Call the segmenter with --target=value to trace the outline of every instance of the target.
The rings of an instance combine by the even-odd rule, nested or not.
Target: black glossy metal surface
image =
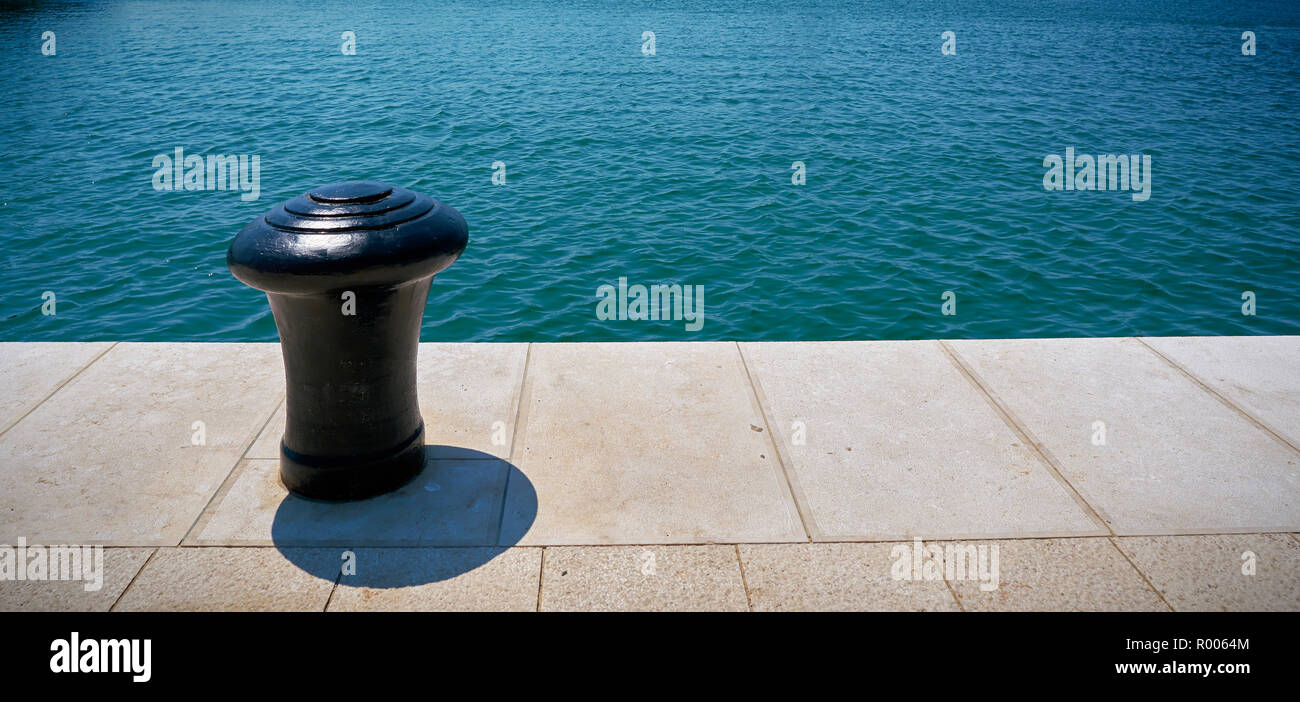
[[[232,242],[226,259],[233,275],[245,284],[266,292],[280,334],[287,382],[287,424],[281,444],[281,478],[288,489],[308,497],[330,500],[359,499],[396,489],[414,477],[423,466],[423,425],[417,401],[415,370],[420,325],[433,275],[452,264],[468,244],[467,225],[458,212],[441,202],[409,190],[370,181],[354,181],[324,186],[277,206],[243,229]],[[350,297],[355,314],[346,314]]]

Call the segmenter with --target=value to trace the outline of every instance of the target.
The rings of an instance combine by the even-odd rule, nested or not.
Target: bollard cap
[[[431,197],[399,187],[372,181],[349,181],[322,186],[272,208],[238,233],[228,250],[227,263],[233,275],[247,285],[270,293],[307,294],[354,287],[399,285],[425,279],[449,267],[469,243],[466,221],[455,209]]]

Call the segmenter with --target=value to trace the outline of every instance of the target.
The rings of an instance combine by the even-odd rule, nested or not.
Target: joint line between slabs
[[[134,585],[137,580],[143,573],[161,547],[154,547],[151,551],[145,561],[136,572],[123,590],[108,609],[109,612],[113,612],[127,593]]]
[[[945,573],[943,579],[950,594],[958,608],[958,612],[966,612],[965,608],[952,583],[947,578]]]
[[[940,347],[965,378],[979,391],[994,410],[1013,431],[1038,455],[1048,471],[1058,482],[1066,487],[1071,495],[1093,520],[1107,531],[1109,536],[1115,536],[1114,529],[1097,508],[1093,507],[1064,475],[1056,460],[1051,454],[1029,431],[996,396],[991,390],[944,340],[936,340]]]
[[[1111,544],[1138,574],[1143,581],[1167,608],[1171,611],[1176,611],[1166,599],[1161,591],[1157,588],[1154,585],[1143,571],[1128,556],[1119,545],[1115,536],[1107,537]]]
[[[732,342],[735,346],[749,385],[751,398],[757,406],[782,475],[793,503],[807,542],[812,542],[821,537],[821,533],[817,526],[810,507],[794,472],[792,463],[785,454],[783,438],[779,438],[773,431],[766,406],[766,396],[763,392],[760,385],[749,369],[747,360],[739,342]]]
[[[532,342],[527,342],[524,362],[520,377],[517,404],[515,408],[514,426],[512,432],[510,449],[507,456],[507,460],[511,465],[515,465],[517,451],[520,447],[521,438],[528,416],[526,405],[531,398],[528,374],[531,358]]]
[[[1293,451],[1300,454],[1300,448],[1260,419],[1256,417],[1210,386],[1190,371],[1146,342],[1142,337],[1132,337],[1143,346],[1171,367],[1190,380],[1196,385],[1219,401],[1245,418],[1250,422]]]
[[[739,544],[733,544],[734,549],[738,565],[742,583],[742,588],[745,594],[747,605],[747,611],[754,612],[751,598],[742,558],[739,549]]]
[[[121,342],[112,342],[109,346],[97,354],[62,381],[53,389],[11,423],[0,431],[0,438],[28,416],[34,412],[54,395],[68,385],[87,369],[119,344]]]
[[[529,398],[528,371],[531,355],[532,342],[527,342],[525,349],[525,358],[519,378],[516,403],[509,450],[503,466],[506,476],[502,486],[494,544],[502,547],[501,538],[503,531],[505,514],[508,508],[508,499],[511,475],[514,471],[516,452],[528,418],[525,409],[526,402]]]
[[[332,599],[338,588],[341,580],[342,570],[340,568],[340,572],[336,573],[333,585],[321,611],[324,613],[329,611],[329,607],[332,601]]]
[[[541,612],[543,581],[544,577],[545,559],[547,547],[542,547],[539,562],[539,580],[535,612]]]
[[[287,397],[283,397],[275,406],[267,417],[252,434],[252,438],[246,442],[243,450],[234,462],[228,472],[178,543],[178,546],[184,544],[194,533],[197,527],[210,515],[210,511],[217,502],[225,496],[233,485],[233,481],[241,471],[239,469],[247,459],[247,454],[267,427],[287,401]]]

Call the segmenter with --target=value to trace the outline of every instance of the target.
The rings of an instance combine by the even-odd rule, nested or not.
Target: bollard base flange
[[[281,442],[280,477],[285,487],[297,495],[317,500],[334,501],[359,500],[390,492],[405,485],[422,471],[425,462],[424,451],[424,426],[423,422],[412,438],[393,450],[377,456],[343,457],[316,457],[297,453]]]

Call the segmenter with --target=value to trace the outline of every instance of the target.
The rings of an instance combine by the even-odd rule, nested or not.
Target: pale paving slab
[[[802,544],[740,545],[739,552],[752,611],[958,611],[958,605],[944,580],[895,579],[893,571],[896,561],[894,549],[901,547],[911,554],[912,543],[816,543]],[[913,562],[909,554],[906,563]]]
[[[279,480],[279,461],[262,459],[244,461],[230,486],[198,524],[187,544],[246,546],[381,546],[442,545],[494,546],[509,467],[501,460],[428,459],[421,474],[399,490],[367,500],[333,503],[306,499],[290,494]]]
[[[431,455],[438,457],[463,457],[469,455],[490,454],[507,460],[512,440],[528,345],[524,343],[420,343],[417,364],[417,390],[426,433],[425,441]],[[247,458],[278,458],[280,440],[284,432],[286,409],[282,406],[247,454]]]
[[[153,548],[102,548],[102,567],[91,563],[89,573],[97,569],[103,574],[97,590],[87,591],[86,586],[96,587],[94,576],[84,575],[82,580],[50,580],[32,581],[0,580],[0,611],[31,611],[104,612],[109,610],[153,552]],[[94,563],[100,563],[93,555]]]
[[[1290,442],[1294,447],[1300,447],[1300,336],[1242,336],[1238,337],[1151,337],[1143,341]]]
[[[997,547],[998,585],[993,591],[982,590],[979,579],[953,579],[951,585],[965,611],[1170,611],[1142,577],[1107,538],[1073,538],[1068,539],[1000,540],[984,544]],[[992,565],[991,551],[988,563]]]
[[[1119,535],[1290,531],[1300,522],[1300,455],[1172,367],[1135,338],[1118,339],[1057,339],[958,341],[947,342],[1008,411],[1058,463],[1061,473]],[[1099,428],[1093,423],[1104,422],[1105,444],[1093,444]]]
[[[1300,544],[1285,534],[1249,534],[1242,535],[1165,536],[1161,537],[1125,537],[1117,539],[1118,545],[1176,611],[1300,611]],[[1248,552],[1253,555],[1254,574],[1246,574],[1243,570]]]
[[[535,611],[537,604],[538,586],[542,548],[486,549],[434,548],[396,548],[392,549],[361,549],[356,551],[356,575],[342,575],[328,606],[328,611]]]
[[[695,546],[550,547],[546,549],[543,564],[540,610],[545,611],[747,611],[747,600],[734,545]]]
[[[280,459],[280,443],[284,432],[287,414],[285,403],[283,399],[272,417],[267,423],[257,438],[244,454],[244,458],[257,459]]]
[[[991,538],[1025,536],[1097,535],[1108,533],[1038,456],[995,411],[983,394],[955,366],[936,341],[892,342],[744,343],[741,348],[808,505],[815,540],[930,538]]]
[[[178,544],[284,394],[278,348],[270,344],[175,344],[121,343],[114,347],[0,437],[0,542],[12,543],[20,535],[32,542],[145,546]],[[196,422],[202,422],[204,444],[195,446]]]
[[[299,566],[304,562],[320,563],[313,571],[339,573],[338,551],[326,549],[298,550],[291,560],[277,548],[160,548],[146,565],[115,606],[113,611],[323,611],[334,584],[333,578],[318,577]]]
[[[50,342],[0,342],[0,386],[5,390],[0,396],[0,431],[4,431],[35,407],[51,393],[113,344],[106,342],[68,343]]]
[[[507,497],[504,534],[524,533],[524,545],[804,541],[806,537],[735,344],[689,342],[679,343],[533,344],[521,415],[520,442],[512,459],[537,490],[534,497],[512,481]],[[538,514],[530,531],[521,526],[533,508]]]

